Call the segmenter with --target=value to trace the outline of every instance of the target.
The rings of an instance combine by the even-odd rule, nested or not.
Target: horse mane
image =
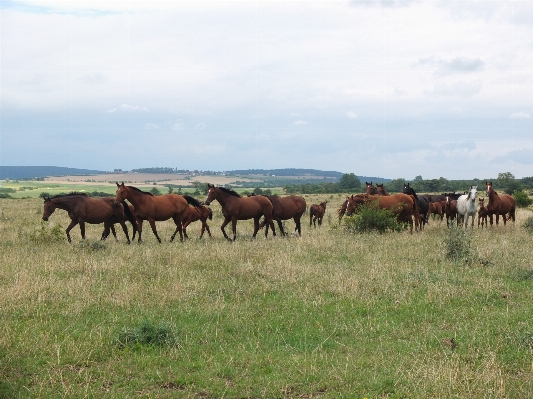
[[[228,189],[224,187],[216,187],[220,190],[230,195],[238,197],[240,197],[242,196],[233,190],[229,189]]]
[[[149,192],[143,191],[136,187],[132,186],[127,186],[127,187],[132,189],[143,194],[144,194],[148,195],[153,196],[153,194]]]
[[[86,193],[80,192],[71,192],[69,193],[63,194],[59,194],[49,198],[51,199],[60,198],[72,196],[83,196],[87,197],[88,196]]]

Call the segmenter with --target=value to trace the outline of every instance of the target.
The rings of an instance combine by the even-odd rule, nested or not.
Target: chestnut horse
[[[224,237],[229,241],[235,241],[236,237],[236,226],[238,220],[243,220],[254,219],[254,231],[252,239],[254,239],[259,229],[259,220],[264,215],[266,224],[265,238],[268,234],[268,228],[271,228],[274,236],[276,235],[272,217],[273,207],[272,203],[267,197],[259,196],[242,197],[235,191],[221,187],[216,187],[212,184],[208,184],[208,193],[204,204],[208,205],[214,200],[218,201],[222,207],[222,213],[225,219],[221,227]],[[225,231],[225,227],[230,221],[232,222],[233,240],[229,238]]]
[[[415,225],[419,224],[420,215],[416,203],[414,196],[401,193],[388,196],[362,194],[354,195],[348,198],[348,204],[346,208],[346,213],[348,216],[354,213],[360,205],[376,204],[379,209],[387,209],[392,211],[397,216],[397,220],[399,223],[406,222],[410,224],[410,229],[411,235],[413,230],[413,216]]]
[[[116,192],[115,203],[119,203],[127,199],[135,207],[135,215],[138,226],[138,242],[140,243],[142,239],[142,226],[143,220],[148,220],[154,234],[161,244],[161,240],[157,232],[155,221],[164,221],[172,218],[177,228],[172,235],[170,241],[172,242],[179,231],[181,242],[183,240],[181,219],[183,214],[189,205],[197,206],[201,205],[199,201],[192,197],[187,195],[169,194],[158,196],[154,196],[150,193],[142,191],[135,187],[129,186],[116,182],[118,188]]]
[[[479,203],[480,207],[478,211],[478,228],[480,227],[480,223],[482,228],[485,227],[483,226],[488,227],[487,217],[488,215],[488,211],[486,207],[484,205],[484,198],[479,198]]]
[[[301,236],[301,217],[306,209],[306,200],[302,197],[293,195],[284,197],[280,197],[275,195],[268,195],[267,197],[271,202],[273,206],[272,218],[276,221],[280,230],[282,236],[286,235],[283,229],[282,220],[287,220],[292,218],[296,224],[294,232],[298,231],[299,236]],[[260,229],[265,226],[265,221],[263,220],[260,225]]]
[[[493,215],[496,214],[496,225],[498,225],[500,214],[503,218],[503,222],[506,226],[506,221],[512,219],[513,223],[515,222],[515,218],[516,206],[514,198],[508,194],[498,195],[496,191],[495,191],[491,181],[489,184],[487,181],[485,185],[486,189],[486,195],[489,199],[488,203],[486,207],[491,226],[492,228],[493,222]],[[510,216],[506,217],[507,213]]]
[[[115,223],[120,223],[117,219],[117,215],[114,215],[111,219],[104,223],[104,230],[102,234],[101,240],[105,240],[109,235],[111,231],[116,241],[117,239],[116,232],[114,226]],[[128,219],[132,223],[133,231],[132,239],[134,241],[137,230],[137,223],[134,214],[135,214],[133,205],[123,202],[122,205],[124,208],[124,213],[127,218],[127,211],[125,207],[128,207],[129,211],[131,214],[131,221],[129,217]]]
[[[365,181],[366,187],[365,193],[369,195],[376,195],[388,196],[390,195],[386,190],[384,187],[384,184],[376,184],[376,187],[373,186],[372,182],[369,183]]]
[[[196,206],[189,206],[184,213],[182,217],[182,223],[183,233],[185,238],[189,238],[185,229],[193,222],[200,220],[202,224],[201,233],[199,238],[201,239],[206,229],[210,237],[212,237],[209,227],[207,223],[207,219],[212,220],[212,210],[208,207],[204,205],[194,207]]]
[[[455,200],[450,196],[446,196],[446,200],[444,208],[444,212],[446,216],[447,225],[449,228],[450,224],[450,221],[456,220],[457,216],[457,200]],[[457,218],[457,222],[458,224],[458,220]]]
[[[376,184],[377,190],[377,194],[384,196],[390,196],[390,195],[384,187],[384,184]]]
[[[114,223],[120,223],[128,241],[126,242],[130,243],[128,231],[125,221],[128,220],[132,223],[135,234],[136,228],[136,222],[128,206],[125,202],[121,202],[115,206],[113,197],[92,198],[84,193],[70,193],[51,197],[44,198],[44,209],[42,219],[46,222],[52,213],[58,208],[67,211],[71,221],[65,232],[69,243],[71,242],[70,231],[75,225],[79,224],[82,238],[85,239],[85,223],[94,224],[104,223],[104,231],[101,238],[102,241],[107,237],[110,226],[112,227]]]
[[[315,227],[316,229],[316,222],[318,219],[318,225],[321,226],[324,214],[325,214],[326,209],[327,201],[324,201],[319,204],[315,204],[311,205],[309,212],[310,216],[310,227]]]

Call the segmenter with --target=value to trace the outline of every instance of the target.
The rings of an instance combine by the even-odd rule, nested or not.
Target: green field
[[[411,235],[407,232],[382,234],[351,235],[336,227],[335,209],[343,201],[340,195],[306,197],[308,204],[329,200],[323,227],[310,230],[308,216],[304,214],[303,237],[265,237],[262,232],[251,242],[252,221],[239,221],[237,242],[226,243],[219,229],[223,219],[217,202],[213,203],[214,219],[209,222],[215,238],[198,240],[200,224],[188,228],[189,242],[167,242],[174,229],[172,222],[157,223],[163,243],[159,245],[146,224],[142,244],[127,245],[120,227],[117,240],[98,241],[103,226],[88,226],[86,241],[81,240],[78,226],[72,230],[73,244],[67,244],[63,229],[70,223],[65,211],[57,210],[47,223],[41,223],[42,199],[0,199],[0,310],[3,332],[0,336],[0,397],[13,398],[509,398],[533,397],[533,320],[530,313],[533,300],[533,238],[521,226],[532,212],[518,209],[516,224],[469,231],[470,249],[467,261],[447,260],[445,240],[454,232],[441,223],[431,221],[425,231]],[[294,222],[286,221],[286,230],[293,231]],[[163,338],[148,343],[142,336]]]

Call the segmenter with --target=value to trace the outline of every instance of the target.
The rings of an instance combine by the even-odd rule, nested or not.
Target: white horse
[[[457,199],[458,225],[463,219],[465,224],[465,229],[467,229],[469,217],[472,217],[472,229],[474,226],[474,222],[477,212],[477,201],[476,196],[477,190],[477,186],[471,186],[469,193],[461,196]]]

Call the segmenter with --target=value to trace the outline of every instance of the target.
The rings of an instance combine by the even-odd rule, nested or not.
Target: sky
[[[161,167],[221,171],[239,169],[310,168],[386,178],[465,179],[497,177],[498,173],[510,172],[519,178],[533,175],[533,1],[411,1],[407,0],[299,1],[24,1],[2,0],[0,7],[0,166],[48,165],[103,170]]]

